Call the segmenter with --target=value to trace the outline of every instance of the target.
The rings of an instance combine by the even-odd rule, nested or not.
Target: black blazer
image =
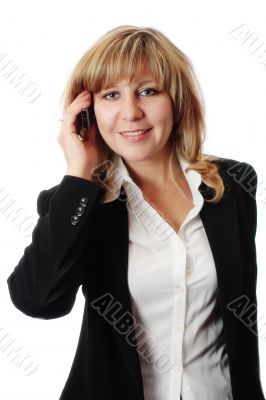
[[[85,305],[79,341],[72,367],[60,400],[144,400],[142,376],[134,332],[130,295],[127,277],[128,257],[128,218],[125,193],[122,188],[120,198],[108,203],[101,203],[105,190],[96,183],[82,178],[65,175],[59,185],[40,192],[37,202],[39,218],[32,234],[32,243],[25,248],[23,256],[7,280],[11,299],[15,306],[24,313],[35,318],[50,319],[64,316],[71,311],[80,284],[85,298]],[[253,166],[230,159],[214,160],[222,175],[226,188],[223,198],[218,204],[209,204],[205,200],[200,215],[214,256],[218,282],[218,302],[221,308],[234,400],[265,400],[260,380],[259,355],[258,350],[256,285],[257,273],[255,240],[257,217],[255,194],[257,185],[257,176]],[[213,192],[202,182],[199,189],[204,197],[210,198]]]

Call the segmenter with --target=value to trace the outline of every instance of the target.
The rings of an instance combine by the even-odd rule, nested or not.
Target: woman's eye
[[[146,91],[151,91],[155,93],[158,92],[154,89],[148,88],[149,89],[145,89],[142,91],[140,92],[142,93]]]
[[[103,97],[109,100],[111,100],[115,98],[116,97],[109,97],[112,95],[119,94],[116,92],[110,92],[106,94]],[[158,92],[154,89],[148,88],[149,89],[145,89],[138,93],[140,94],[144,92],[151,92],[156,93]]]
[[[111,92],[106,94],[102,97],[110,99],[112,99],[112,97],[110,98],[111,97],[108,98],[108,96],[109,96],[112,94],[118,94],[114,92]]]

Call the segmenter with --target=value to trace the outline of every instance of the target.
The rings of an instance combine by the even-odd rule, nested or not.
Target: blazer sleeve
[[[73,307],[79,286],[86,280],[89,260],[84,259],[83,250],[86,243],[86,237],[83,233],[94,227],[90,222],[106,190],[89,180],[65,174],[60,184],[48,190],[41,191],[37,200],[37,209],[39,218],[32,232],[32,242],[25,249],[22,257],[7,280],[10,296],[14,306],[27,315],[37,318],[48,319],[57,318],[68,314]]]

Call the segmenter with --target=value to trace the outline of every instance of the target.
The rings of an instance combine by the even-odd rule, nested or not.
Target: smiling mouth
[[[149,129],[140,130],[132,132],[121,132],[119,133],[125,136],[138,136],[143,134],[149,131],[152,128],[147,128]]]

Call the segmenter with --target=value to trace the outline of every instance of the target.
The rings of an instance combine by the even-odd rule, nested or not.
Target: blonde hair
[[[159,90],[166,90],[171,97],[173,110],[173,126],[170,138],[176,156],[184,158],[190,165],[186,170],[194,170],[200,173],[205,184],[213,189],[214,195],[211,199],[204,199],[211,203],[218,203],[223,195],[225,187],[217,166],[210,161],[220,158],[219,157],[203,154],[202,147],[206,135],[205,116],[205,105],[200,86],[193,70],[192,64],[188,57],[178,48],[161,32],[156,29],[148,27],[139,27],[128,25],[122,25],[106,32],[82,57],[72,72],[63,93],[64,101],[64,111],[82,90],[87,89],[91,92],[96,93],[112,84],[124,75],[131,81],[135,75],[141,73],[144,63],[147,62],[157,84]],[[115,153],[103,139],[97,127],[96,142],[101,166],[95,169],[95,174],[99,176],[109,176]],[[106,180],[104,187],[109,186]]]

